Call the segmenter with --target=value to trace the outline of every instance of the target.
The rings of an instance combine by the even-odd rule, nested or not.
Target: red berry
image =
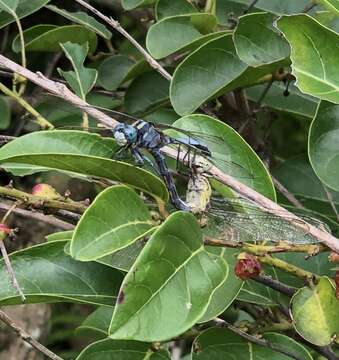
[[[260,263],[255,256],[245,253],[243,253],[238,256],[238,260],[236,264],[234,269],[235,273],[240,279],[245,280],[255,277],[259,275],[261,271],[261,265]]]
[[[35,185],[32,189],[32,194],[36,196],[44,197],[50,199],[57,199],[61,197],[61,196],[53,187],[48,184],[42,183]]]
[[[0,223],[0,231],[6,234],[6,235],[10,235],[11,234],[13,230],[6,225],[7,224]]]

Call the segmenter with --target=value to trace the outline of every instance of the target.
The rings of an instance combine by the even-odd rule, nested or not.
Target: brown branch
[[[281,184],[275,177],[271,176],[272,179],[274,184],[280,193],[284,195],[289,201],[289,202],[297,208],[302,209],[304,209],[304,207],[298,199]]]
[[[118,21],[117,21],[112,18],[106,16],[99,11],[83,0],[74,0],[83,6],[96,15],[125,37],[144,57],[151,67],[157,71],[165,78],[169,81],[171,81],[172,77],[153,57],[133,38],[126,30],[122,28]]]
[[[29,218],[43,222],[61,229],[64,230],[72,230],[74,229],[74,225],[58,219],[51,215],[46,215],[39,212],[34,212],[19,208],[13,209],[13,213],[17,214],[24,217]],[[4,203],[0,203],[0,211],[6,211],[12,206]]]
[[[339,253],[339,240],[327,232],[312,225],[299,218],[295,215],[259,193],[230,176],[224,173],[215,166],[211,166],[209,173],[213,177],[229,187],[239,194],[248,199],[253,201],[262,209],[267,212],[282,218],[286,221],[303,230],[325,244],[334,251]],[[78,107],[104,124],[110,127],[117,125],[119,123],[100,111],[92,107],[87,103],[79,98],[63,85],[45,78],[43,75],[34,73],[24,68],[0,54],[0,67],[11,70],[25,77],[40,86]],[[177,150],[169,147],[165,147],[161,149],[164,154],[169,156],[182,162],[187,164],[187,158],[186,154],[183,150],[179,155]]]
[[[288,296],[288,297],[292,297],[295,293],[296,289],[293,288],[282,283],[277,280],[276,280],[269,276],[265,275],[259,275],[251,279],[253,279],[253,280],[271,288],[279,292]]]
[[[41,87],[53,94],[64,99],[66,101],[81,109],[86,108],[84,111],[98,120],[107,126],[110,127],[117,125],[119,123],[114,119],[100,111],[94,108],[90,107],[90,105],[80,98],[74,94],[64,85],[58,82],[53,81],[47,78],[41,73],[34,73],[27,69],[19,65],[7,58],[0,54],[0,67],[10,70],[26,78]]]
[[[0,320],[10,327],[26,342],[43,354],[49,358],[53,360],[63,360],[62,358],[55,354],[40,343],[24,330],[17,325],[6,313],[1,310],[0,311]]]
[[[61,209],[70,211],[78,213],[83,213],[87,208],[83,203],[73,201],[69,199],[63,200],[64,199],[56,200],[47,198],[49,197],[36,196],[13,188],[0,186],[0,196],[12,199],[21,200],[26,206],[30,206],[37,209],[42,208],[57,209]]]

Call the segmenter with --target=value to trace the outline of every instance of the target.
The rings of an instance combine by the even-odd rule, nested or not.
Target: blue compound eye
[[[132,143],[136,141],[137,136],[137,132],[135,128],[133,126],[129,125],[125,127],[124,132],[125,136],[129,143]]]

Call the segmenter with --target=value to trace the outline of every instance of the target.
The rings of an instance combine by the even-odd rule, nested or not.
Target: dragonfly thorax
[[[113,130],[113,134],[114,138],[119,146],[124,146],[128,144],[132,144],[136,142],[137,140],[137,131],[132,125],[122,124],[118,124]]]

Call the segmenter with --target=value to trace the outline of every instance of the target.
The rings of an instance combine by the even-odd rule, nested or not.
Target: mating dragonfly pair
[[[311,244],[319,242],[315,237],[295,226],[288,219],[284,220],[278,216],[266,213],[249,200],[241,198],[226,199],[222,198],[211,199],[212,190],[208,180],[208,170],[213,160],[212,154],[208,147],[198,139],[187,133],[179,140],[166,135],[152,124],[141,119],[130,125],[122,123],[113,128],[113,136],[119,146],[129,149],[137,164],[141,165],[151,161],[141,152],[142,148],[152,155],[156,165],[156,169],[164,181],[169,192],[172,204],[179,210],[190,211],[194,213],[207,215],[211,227],[218,230],[218,235],[229,240],[239,242],[257,242],[261,241],[276,242],[284,241],[296,244]],[[184,145],[189,153],[193,151],[192,161],[188,161],[191,175],[187,184],[186,202],[179,197],[174,181],[161,150],[163,146],[174,144],[179,146]],[[323,222],[308,216],[300,216],[306,221],[323,229],[329,230]]]
[[[110,131],[119,147],[117,154],[125,150],[129,150],[137,165],[149,164],[162,177],[169,192],[171,201],[174,207],[180,210],[192,212],[206,217],[210,228],[217,231],[218,235],[229,240],[239,242],[280,242],[284,241],[295,244],[308,244],[319,243],[317,239],[295,226],[288,219],[284,220],[278,216],[270,214],[259,208],[249,200],[241,198],[212,198],[212,191],[208,178],[208,169],[211,164],[216,164],[228,169],[229,173],[245,180],[254,180],[254,175],[241,165],[233,162],[219,159],[210,149],[217,142],[223,146],[225,142],[223,138],[198,132],[192,132],[161,124],[154,124],[114,110],[105,110],[109,113],[134,121],[130,124],[126,122],[119,124]],[[177,145],[179,154],[184,146],[191,161],[187,161],[190,172],[185,201],[180,198],[171,172],[161,151],[163,147],[169,145]],[[306,222],[319,227],[328,229],[324,223],[309,216],[297,215]],[[165,134],[162,129],[174,130],[174,136]],[[144,150],[153,157],[153,161],[145,155]]]

